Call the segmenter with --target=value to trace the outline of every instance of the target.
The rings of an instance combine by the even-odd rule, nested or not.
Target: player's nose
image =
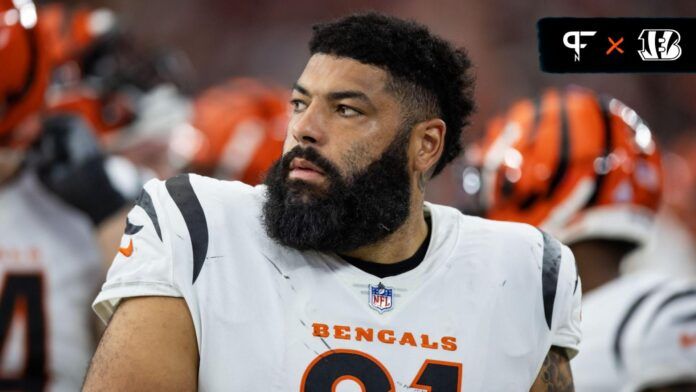
[[[311,145],[323,145],[326,141],[327,138],[323,116],[318,105],[314,105],[310,104],[304,112],[295,115],[291,121],[290,124],[289,130],[297,143],[304,146]]]

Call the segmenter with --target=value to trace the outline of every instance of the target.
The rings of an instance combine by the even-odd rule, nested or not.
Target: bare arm
[[[549,351],[540,371],[529,392],[572,392],[575,390],[570,366],[570,361],[564,349],[559,347],[553,346]]]
[[[108,326],[93,358],[82,391],[153,391],[157,390],[178,391],[195,391],[197,387],[198,357],[197,344],[193,323],[184,299],[167,297],[140,297],[126,300],[121,303]]]

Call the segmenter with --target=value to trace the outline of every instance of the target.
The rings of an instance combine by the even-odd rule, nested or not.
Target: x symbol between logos
[[[609,42],[611,43],[611,47],[606,51],[606,55],[609,55],[615,48],[619,53],[623,54],[625,52],[618,46],[625,40],[622,36],[618,41],[614,42],[611,37],[608,37]]]

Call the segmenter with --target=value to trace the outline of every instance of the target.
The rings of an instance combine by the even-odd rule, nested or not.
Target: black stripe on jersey
[[[193,277],[192,282],[194,284],[201,270],[207,254],[208,244],[208,230],[206,218],[201,205],[194,191],[188,174],[181,174],[167,180],[165,184],[170,195],[181,212],[187,227],[191,241],[193,257]]]
[[[656,309],[654,313],[645,327],[644,333],[648,333],[650,329],[654,324],[659,314],[666,309],[667,306],[672,303],[679,300],[690,297],[696,297],[696,289],[688,289],[673,294],[663,300]]]
[[[680,317],[675,320],[675,323],[679,324],[683,323],[687,323],[696,321],[696,313],[692,313],[694,314],[687,315]]]
[[[133,235],[139,232],[143,227],[142,225],[136,225],[132,224],[128,218],[126,218],[126,223],[125,234],[129,235]]]
[[[555,171],[552,176],[546,197],[550,198],[565,176],[569,166],[569,161],[571,152],[570,145],[569,123],[566,105],[566,97],[560,92],[560,112],[561,130],[560,128],[561,136],[559,156],[559,161]]]
[[[621,349],[622,344],[621,343],[622,336],[631,318],[636,312],[642,303],[659,288],[659,285],[649,290],[637,298],[631,305],[619,324],[619,326],[615,333],[613,345],[613,352],[617,368],[623,368],[623,361]]]
[[[576,267],[576,281],[575,279],[573,294],[575,294],[576,293],[579,281],[579,273]]]
[[[540,229],[544,243],[542,265],[542,287],[544,308],[545,318],[549,329],[551,328],[552,316],[556,293],[562,253],[560,243]]]
[[[155,229],[160,240],[162,241],[161,229],[159,224],[157,214],[154,207],[152,200],[148,192],[144,188],[136,200],[136,205],[141,207],[147,214],[153,223]]]

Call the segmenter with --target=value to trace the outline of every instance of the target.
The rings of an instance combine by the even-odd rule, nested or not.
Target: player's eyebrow
[[[298,92],[303,95],[307,96],[311,96],[311,95],[307,89],[298,83],[294,83],[292,89]]]
[[[360,100],[371,104],[371,102],[367,95],[359,91],[348,90],[346,91],[338,91],[327,94],[327,98],[330,100],[355,99]]]

